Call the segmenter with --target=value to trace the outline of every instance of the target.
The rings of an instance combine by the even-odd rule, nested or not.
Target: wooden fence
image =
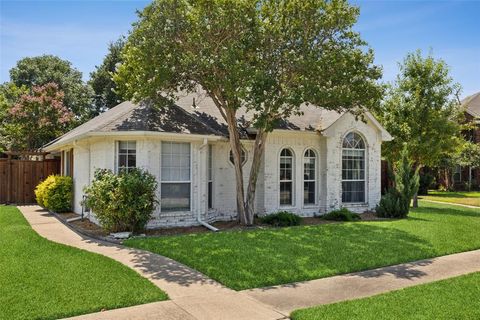
[[[0,203],[5,204],[13,203],[16,204],[28,204],[35,203],[35,199],[34,190],[37,184],[51,174],[56,174],[60,173],[60,159],[45,159],[45,154],[24,153],[20,155],[17,153],[8,153],[8,158],[0,159]]]

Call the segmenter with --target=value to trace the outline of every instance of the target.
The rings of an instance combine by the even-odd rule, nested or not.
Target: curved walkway
[[[96,319],[140,319],[187,320],[205,319],[254,320],[285,319],[288,314],[295,309],[359,298],[469,273],[480,271],[480,250],[461,253],[409,263],[349,274],[309,281],[271,287],[247,290],[239,292],[229,289],[200,273],[173,260],[148,252],[94,240],[77,234],[38,206],[24,206],[19,208],[34,230],[47,239],[110,257],[132,268],[166,292],[171,300],[75,317],[79,320]]]
[[[153,303],[77,317],[79,319],[149,319],[176,320],[215,319],[248,320],[254,319],[265,320],[283,319],[286,317],[272,308],[248,296],[230,289],[196,271],[168,258],[148,252],[99,241],[80,235],[70,229],[46,211],[38,206],[18,206],[20,210],[35,231],[49,240],[104,255],[120,262],[133,269],[159,287],[169,295],[170,301]]]

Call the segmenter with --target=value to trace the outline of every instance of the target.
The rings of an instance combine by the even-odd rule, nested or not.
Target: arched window
[[[315,152],[311,149],[305,150],[304,157],[304,205],[311,205],[316,204],[316,176],[317,158]]]
[[[294,162],[292,150],[287,149],[283,149],[280,154],[280,166],[279,171],[280,183],[280,205],[293,205],[293,160]]]
[[[365,198],[366,181],[365,178],[365,143],[362,137],[358,134],[354,132],[349,132],[343,140],[342,149],[342,202],[347,203],[365,203]]]

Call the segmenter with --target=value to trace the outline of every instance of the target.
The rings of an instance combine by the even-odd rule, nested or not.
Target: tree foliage
[[[92,99],[93,93],[90,87],[83,82],[82,77],[82,73],[73,67],[70,62],[53,55],[43,55],[34,57],[27,57],[18,61],[15,67],[10,70],[10,79],[17,87],[24,86],[31,89],[35,86],[42,86],[51,83],[57,84],[60,90],[64,91],[64,104],[75,116],[72,126],[77,125],[91,118],[93,114],[92,103]]]
[[[48,83],[41,86],[34,86],[30,93],[25,93],[20,96],[14,104],[9,106],[4,122],[1,128],[2,138],[7,149],[19,150],[26,149],[31,150],[39,148],[67,131],[73,119],[74,115],[64,104],[64,94],[55,83]]]
[[[381,199],[376,209],[377,216],[392,218],[404,218],[408,216],[411,201],[418,192],[420,182],[419,171],[420,167],[414,168],[414,164],[409,153],[408,147],[405,143],[400,153],[400,158],[396,164],[394,174],[394,187],[390,188],[386,194]]]
[[[108,52],[101,65],[96,66],[95,70],[90,75],[89,85],[91,86],[94,92],[94,101],[96,112],[97,114],[105,111],[113,107],[122,102],[122,97],[119,93],[113,80],[113,75],[116,71],[116,67],[122,62],[122,58],[121,53],[125,44],[125,38],[122,37],[116,41],[109,44]]]
[[[14,83],[8,82],[0,85],[0,152],[7,150],[10,145],[8,131],[7,127],[9,124],[9,109],[13,106],[20,96],[29,92],[25,86],[17,87]]]
[[[450,75],[448,66],[441,60],[437,60],[430,55],[423,57],[420,50],[407,55],[403,63],[399,64],[400,72],[396,80],[390,88],[385,100],[377,114],[385,128],[391,133],[394,139],[383,146],[384,156],[391,161],[399,158],[403,145],[407,143],[411,159],[415,166],[436,166],[447,155],[455,151],[461,142],[459,119],[460,115],[457,96],[460,89],[459,85],[454,82]]]
[[[237,204],[240,220],[247,224],[253,223],[253,210],[256,182],[267,135],[278,121],[299,112],[301,104],[310,103],[330,110],[349,111],[359,114],[364,107],[373,107],[380,98],[381,91],[375,82],[380,76],[380,69],[372,65],[373,55],[359,35],[351,29],[359,13],[358,8],[351,6],[344,0],[277,1],[269,0],[157,0],[143,10],[126,43],[123,58],[123,62],[114,78],[120,91],[127,97],[135,100],[156,99],[160,94],[173,98],[178,91],[192,91],[202,87],[213,100],[228,125],[230,143],[234,161],[237,186]],[[243,173],[241,162],[241,146],[236,113],[242,107],[253,113],[253,120],[249,125],[258,129],[255,144],[246,200],[244,196]]]
[[[155,176],[142,169],[136,168],[127,171],[123,171],[118,175],[107,169],[98,169],[95,171],[94,178],[90,186],[85,187],[84,191],[87,196],[85,204],[92,209],[103,228],[109,231],[115,232],[126,231],[139,231],[143,230],[150,219],[157,204],[156,192],[157,186],[157,182]]]

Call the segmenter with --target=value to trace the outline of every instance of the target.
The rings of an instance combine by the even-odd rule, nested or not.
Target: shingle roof
[[[47,145],[50,149],[54,146],[59,146],[93,132],[121,132],[142,131],[165,132],[207,135],[228,136],[227,125],[211,98],[201,91],[196,93],[179,94],[175,105],[163,108],[157,104],[149,103],[135,104],[129,101],[124,102],[105,112],[65,134]],[[289,117],[278,124],[277,129],[308,131],[320,131],[327,128],[340,118],[342,114],[313,106],[301,105],[302,115]],[[252,114],[241,109],[237,111],[238,122],[244,136],[252,118]],[[193,105],[195,100],[195,108]]]
[[[467,97],[461,101],[462,107],[464,107],[466,111],[470,114],[475,117],[479,117],[480,119],[480,92],[478,92],[474,94]]]

